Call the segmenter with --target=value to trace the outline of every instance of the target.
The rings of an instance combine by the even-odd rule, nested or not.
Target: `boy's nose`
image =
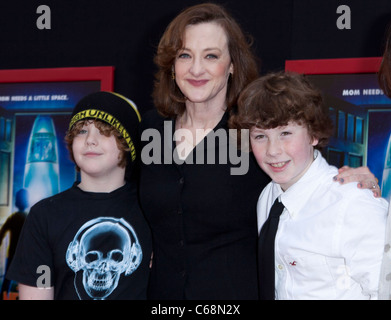
[[[268,155],[273,156],[279,155],[281,152],[281,146],[279,142],[278,143],[278,139],[277,141],[270,141],[268,142],[267,151]]]
[[[89,132],[86,139],[86,144],[89,145],[96,145],[98,144],[98,140],[95,133],[91,132]]]

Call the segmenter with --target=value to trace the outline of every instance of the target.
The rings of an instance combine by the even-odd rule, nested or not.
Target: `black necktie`
[[[258,281],[260,296],[261,300],[275,300],[275,269],[274,244],[280,216],[284,208],[284,206],[277,198],[272,207],[268,218],[262,227],[258,241]]]

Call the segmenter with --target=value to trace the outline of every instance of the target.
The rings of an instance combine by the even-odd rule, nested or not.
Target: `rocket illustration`
[[[54,124],[52,119],[50,116],[38,115],[35,120],[33,126],[29,139],[28,145],[26,162],[24,174],[24,186],[28,191],[30,196],[29,201],[30,205],[34,205],[37,201],[55,194],[59,192],[59,172],[58,151],[57,142]]]

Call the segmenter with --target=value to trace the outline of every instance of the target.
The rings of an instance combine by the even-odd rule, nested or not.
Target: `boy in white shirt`
[[[272,205],[278,197],[284,207],[278,223],[278,230],[275,236],[274,261],[274,291],[271,299],[377,299],[380,268],[382,259],[388,203],[383,198],[374,198],[371,190],[359,190],[354,183],[342,185],[333,182],[333,177],[338,173],[337,168],[329,165],[318,150],[326,145],[332,129],[332,124],[322,103],[321,94],[301,75],[281,72],[267,75],[255,81],[244,90],[239,99],[239,110],[233,122],[237,128],[250,129],[250,137],[251,149],[259,165],[273,180],[261,193],[257,208],[259,233],[267,218]],[[261,299],[269,299],[263,295],[262,271],[259,275]],[[259,258],[260,267],[264,262],[262,249]]]

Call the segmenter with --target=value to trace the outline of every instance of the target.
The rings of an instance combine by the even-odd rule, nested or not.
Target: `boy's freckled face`
[[[81,171],[81,172],[93,175],[103,175],[108,174],[114,170],[120,169],[118,165],[120,152],[117,146],[116,140],[113,135],[107,137],[99,131],[92,122],[86,124],[74,138],[72,147],[74,158]]]
[[[257,161],[260,166],[275,182],[279,184],[283,190],[286,190],[300,179],[308,169],[313,161],[314,147],[319,142],[316,139],[312,141],[308,133],[307,128],[291,121],[287,126],[268,129],[261,129],[253,127],[250,132],[250,139],[252,150]]]

